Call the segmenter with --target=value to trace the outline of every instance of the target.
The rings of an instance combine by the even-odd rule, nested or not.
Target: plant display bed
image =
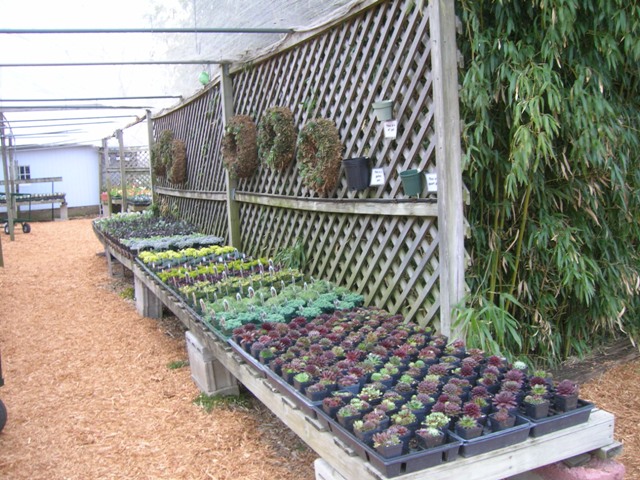
[[[530,435],[533,437],[540,437],[554,432],[563,429],[575,426],[587,422],[591,413],[594,408],[593,404],[582,400],[578,400],[578,408],[565,412],[558,412],[551,410],[549,416],[542,419],[532,419],[523,414],[522,417],[531,423],[531,428]]]
[[[262,326],[228,328],[227,322],[238,318],[238,311],[225,315],[234,300],[240,308],[241,293],[248,290],[246,282],[255,282],[244,275],[233,281],[227,273],[223,280],[236,282],[238,290],[223,303],[217,296],[217,282],[207,295],[193,289],[186,294],[182,286],[167,281],[168,271],[175,267],[166,264],[159,270],[153,266],[157,262],[146,263],[110,238],[96,231],[105,248],[132,270],[136,283],[136,298],[140,290],[144,302],[167,306],[225,369],[243,384],[338,472],[346,478],[372,479],[396,477],[404,480],[424,478],[426,468],[430,479],[497,479],[523,472],[613,443],[613,416],[581,400],[574,411],[562,413],[552,411],[546,419],[531,421],[520,415],[515,426],[501,432],[485,434],[477,439],[463,440],[450,432],[448,442],[438,447],[424,448],[411,441],[395,457],[384,457],[377,452],[371,440],[357,438],[351,427],[338,421],[337,417],[324,411],[322,401],[312,399],[308,385],[293,379],[293,373],[277,367],[262,351],[293,360],[292,344],[308,350],[298,352],[306,362],[300,372],[310,373],[314,380],[333,378],[334,366],[345,376],[354,376],[368,370],[351,394],[361,398],[376,372],[392,369],[393,357],[399,357],[403,370],[384,390],[398,389],[400,383],[408,383],[411,390],[397,406],[401,407],[429,385],[424,384],[426,376],[440,375],[436,394],[443,404],[430,408],[459,416],[461,412],[449,401],[456,395],[451,378],[459,378],[462,373],[457,361],[474,355],[474,386],[492,380],[484,372],[500,367],[504,384],[519,376],[503,359],[485,357],[478,351],[465,351],[463,346],[417,326],[404,323],[402,319],[379,310],[354,307],[344,293],[319,285],[323,290],[310,300],[297,305],[298,316],[264,330]],[[298,279],[292,278],[293,287],[284,286],[284,279],[263,288],[276,292],[267,306],[266,296],[257,301],[255,296],[247,296],[249,318],[258,310],[262,316],[274,314],[275,309],[284,317],[286,308],[275,297],[291,287],[294,295],[306,296]],[[418,368],[417,360],[427,360],[428,346],[441,350],[414,382],[403,377]],[[322,305],[318,297],[329,294],[333,309],[319,315],[312,314]],[[142,305],[138,311],[161,317],[163,308],[150,309]],[[191,270],[201,268],[197,261],[180,273],[186,278]],[[215,274],[206,273],[210,289]],[[522,388],[528,390],[529,380],[522,381]],[[223,310],[215,310],[219,303],[225,304]],[[315,357],[324,361],[320,369]],[[193,286],[195,282],[188,280],[185,286]],[[257,278],[264,278],[265,272],[259,272]],[[306,319],[299,315],[307,311]]]
[[[453,431],[450,435],[461,442],[460,453],[463,457],[469,457],[497,450],[523,442],[528,438],[531,428],[531,423],[523,417],[518,416],[514,427],[502,431],[494,432],[488,431],[479,437],[469,440],[464,440],[456,435]]]

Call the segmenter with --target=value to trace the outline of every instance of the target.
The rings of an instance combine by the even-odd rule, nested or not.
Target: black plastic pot
[[[363,190],[369,187],[370,181],[370,172],[369,157],[355,157],[357,158],[344,159],[342,162],[344,166],[346,174],[348,188],[352,190]]]

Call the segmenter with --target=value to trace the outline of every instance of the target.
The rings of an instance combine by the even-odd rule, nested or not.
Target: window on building
[[[27,180],[31,179],[30,170],[30,166],[19,166],[19,172],[18,170],[19,179],[22,180]]]

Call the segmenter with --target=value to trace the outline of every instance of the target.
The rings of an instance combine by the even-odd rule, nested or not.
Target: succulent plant
[[[515,408],[517,404],[515,397],[511,392],[503,391],[495,395],[492,402],[496,410]]]
[[[558,383],[556,387],[556,395],[567,396],[574,395],[578,393],[578,386],[574,383],[567,379],[565,379]]]

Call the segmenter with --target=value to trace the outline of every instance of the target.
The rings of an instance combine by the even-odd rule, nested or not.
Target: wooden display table
[[[212,353],[213,357],[273,412],[285,424],[323,459],[315,465],[317,478],[328,480],[354,479],[363,480],[383,479],[387,478],[337,438],[322,424],[298,408],[290,399],[283,395],[259,372],[242,357],[200,322],[189,306],[159,282],[134,260],[102,238],[109,265],[114,258],[134,273],[137,307],[140,314],[150,317],[161,317],[163,305],[173,312],[191,333]],[[600,449],[614,444],[614,416],[605,410],[593,409],[588,422],[539,437],[531,438],[512,446],[467,458],[462,457],[427,469],[394,477],[399,480],[447,480],[461,478],[468,480],[497,480],[525,472],[584,453]],[[220,391],[228,389],[231,385],[221,384]]]

